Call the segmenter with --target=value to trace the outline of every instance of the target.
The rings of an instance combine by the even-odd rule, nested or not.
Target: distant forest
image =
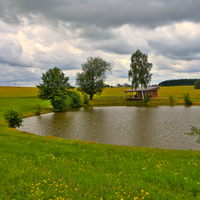
[[[195,82],[199,80],[200,80],[200,79],[178,79],[174,80],[167,80],[162,82],[157,85],[162,86],[178,86],[182,85],[180,86],[185,85],[194,85]]]

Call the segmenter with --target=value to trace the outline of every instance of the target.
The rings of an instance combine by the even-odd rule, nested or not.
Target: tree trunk
[[[141,85],[142,93],[142,98],[144,102],[144,97],[143,88]]]
[[[93,94],[90,95],[90,100],[94,99],[93,98]]]

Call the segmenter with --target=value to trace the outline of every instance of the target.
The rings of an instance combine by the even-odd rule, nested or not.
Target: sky
[[[128,71],[130,68],[130,59],[132,54],[138,49],[144,53],[148,54],[149,62],[153,64],[151,72],[153,74],[151,84],[157,84],[162,81],[175,79],[188,78],[200,78],[200,0],[103,0],[0,0],[0,86],[35,86],[41,82],[41,77],[47,70],[56,66],[62,70],[69,79],[70,85],[75,85],[77,72],[81,72],[81,65],[86,62],[88,57],[99,57],[111,64],[112,68],[111,72],[106,73],[107,78],[105,83],[114,86],[118,83],[131,83],[128,79]]]

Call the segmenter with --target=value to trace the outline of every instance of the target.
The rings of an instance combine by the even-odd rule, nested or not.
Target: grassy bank
[[[28,134],[23,134],[17,131],[4,129],[1,131],[0,138],[0,193],[2,199],[144,199],[200,199],[200,180],[199,176],[200,152],[190,151],[181,151],[141,148],[126,147],[110,145],[93,144],[90,142],[85,142],[55,138],[42,137]]]
[[[49,137],[44,137],[22,133],[14,129],[9,129],[5,123],[2,116],[2,108],[11,105],[17,106],[24,112],[24,116],[33,115],[36,111],[36,104],[40,104],[42,108],[42,112],[48,112],[52,110],[49,101],[42,101],[36,98],[37,93],[36,89],[26,95],[22,92],[19,96],[19,88],[18,92],[8,92],[7,96],[4,92],[0,96],[0,199],[86,199],[150,199],[154,200],[159,199],[200,199],[200,151],[185,151],[145,148],[128,147],[109,145],[96,144],[92,142],[86,142]],[[117,100],[114,102],[121,101],[119,89],[115,88],[113,92],[105,90],[102,96],[96,96],[92,102],[105,102]]]

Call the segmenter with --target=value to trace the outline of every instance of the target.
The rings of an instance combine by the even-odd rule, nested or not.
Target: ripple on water
[[[84,140],[85,141],[92,141],[100,143],[120,145],[130,146],[151,147],[157,148],[193,150],[200,150],[200,145],[196,141],[197,137],[185,135],[183,134],[190,131],[190,125],[198,125],[200,116],[199,113],[200,107],[194,106],[190,107],[178,106],[159,106],[157,107],[103,107],[85,108],[75,109],[71,111],[59,113],[51,113],[24,119],[23,126],[19,128],[21,130],[44,136],[50,135],[63,138]]]

